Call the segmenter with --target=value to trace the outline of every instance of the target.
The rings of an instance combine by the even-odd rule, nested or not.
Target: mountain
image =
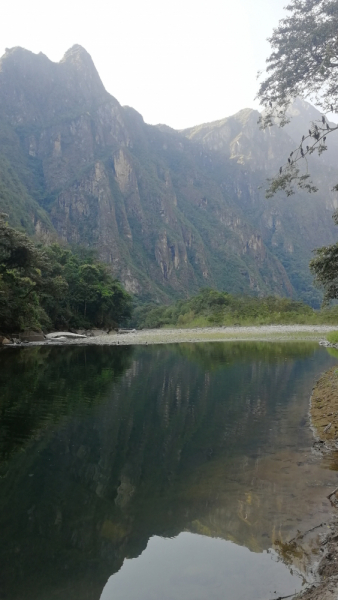
[[[264,196],[265,179],[275,172],[293,147],[298,133],[296,125],[283,130],[276,128],[263,132],[257,127],[258,112],[246,109],[227,119],[182,131],[176,131],[164,125],[148,126],[140,114],[130,107],[123,107],[105,89],[89,54],[79,45],[70,48],[59,63],[54,63],[41,53],[37,55],[21,48],[8,49],[0,61],[0,209],[8,214],[11,225],[23,228],[48,242],[58,238],[68,243],[93,247],[129,290],[144,300],[166,301],[171,298],[190,295],[203,286],[210,286],[236,293],[275,294],[302,298],[317,305],[321,295],[313,287],[308,265],[312,249],[336,240],[331,216],[337,202],[329,189],[334,177],[334,165],[317,158],[316,167],[323,183],[323,190],[315,195],[300,194],[288,199],[280,197],[267,201]],[[299,128],[301,118],[305,119],[309,105],[300,102],[295,120]]]
[[[319,292],[312,287],[312,278],[308,266],[314,248],[333,243],[338,239],[332,220],[332,214],[338,207],[337,196],[331,191],[338,178],[336,166],[338,157],[338,144],[334,138],[329,141],[329,151],[319,157],[313,155],[308,160],[310,172],[319,189],[318,193],[310,194],[300,191],[288,198],[281,192],[268,201],[265,197],[266,180],[277,173],[280,165],[284,165],[291,151],[298,147],[302,134],[307,132],[310,122],[321,118],[321,114],[312,106],[301,100],[297,100],[291,108],[292,121],[282,129],[275,127],[262,131],[257,126],[259,115],[258,111],[246,109],[233,116],[223,120],[194,127],[183,132],[188,138],[214,154],[215,165],[213,170],[215,179],[221,187],[237,198],[237,206],[240,206],[252,226],[259,230],[263,242],[273,255],[278,258],[284,267],[294,290],[299,297],[315,306],[319,299]],[[230,182],[224,171],[224,167],[230,161],[240,167]]]

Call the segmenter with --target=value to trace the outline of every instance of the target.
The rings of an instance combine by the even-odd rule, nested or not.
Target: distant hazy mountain
[[[311,106],[298,101],[292,109],[296,114],[290,125],[281,130],[275,128],[262,132],[257,125],[258,112],[246,108],[230,118],[178,132],[166,126],[148,126],[134,109],[122,106],[105,90],[89,54],[81,46],[73,46],[59,63],[54,63],[42,54],[36,55],[21,48],[8,49],[0,61],[0,210],[8,213],[12,224],[50,240],[57,237],[70,243],[94,247],[128,289],[146,299],[163,300],[196,292],[201,286],[212,286],[234,292],[289,295],[318,303],[319,293],[313,289],[308,264],[313,248],[333,242],[336,238],[331,215],[338,203],[329,189],[335,181],[335,166],[338,155],[338,143],[331,149],[329,160],[313,159],[313,170],[323,189],[315,195],[298,194],[288,199],[281,196],[271,200],[264,199],[265,177],[272,176],[291,151],[305,123],[320,114]]]

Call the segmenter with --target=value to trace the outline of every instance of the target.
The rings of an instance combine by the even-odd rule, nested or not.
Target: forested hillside
[[[97,260],[93,251],[80,249],[74,252],[55,243],[45,247],[40,244],[34,244],[27,235],[9,226],[5,219],[5,215],[0,215],[0,333],[10,333],[22,331],[26,329],[63,329],[71,327],[102,327],[110,329],[116,327],[131,315],[131,298],[109,272],[107,266]]]

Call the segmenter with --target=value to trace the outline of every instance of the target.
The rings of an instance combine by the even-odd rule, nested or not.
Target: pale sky
[[[266,40],[285,13],[283,9],[288,0],[109,0],[59,0],[53,3],[42,0],[12,0],[1,5],[0,35],[0,55],[4,53],[6,47],[21,46],[37,53],[41,51],[54,61],[58,61],[73,44],[82,44],[91,55],[106,88],[123,105],[130,105],[142,114],[146,122],[153,124],[164,123],[175,128],[182,128],[226,117],[243,108],[260,106],[254,100],[258,87],[256,72],[264,68],[270,45]]]

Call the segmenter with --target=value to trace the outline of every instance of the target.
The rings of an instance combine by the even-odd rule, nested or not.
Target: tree
[[[47,248],[34,244],[27,235],[10,227],[6,221],[7,215],[0,215],[0,332],[9,333],[26,329],[77,327],[114,327],[131,316],[131,298],[121,285],[109,272],[107,266],[96,260],[93,252],[81,250],[77,253],[55,243]]]
[[[61,282],[50,277],[50,265],[46,254],[42,248],[37,248],[26,234],[20,232],[10,227],[6,221],[7,215],[1,214],[0,219],[0,328],[4,333],[29,328],[35,329],[43,326],[47,327],[51,325],[50,319],[40,304],[39,297],[43,290],[48,287],[51,293],[57,294],[57,289]]]
[[[328,135],[337,130],[338,126],[328,122],[326,116],[330,112],[338,112],[338,0],[293,0],[286,8],[288,16],[281,21],[269,40],[273,50],[267,61],[266,77],[261,83],[257,97],[266,108],[259,122],[263,128],[278,124],[282,126],[289,122],[288,109],[293,100],[297,97],[307,98],[321,108],[324,112],[320,121],[310,123],[297,148],[292,149],[290,155],[275,177],[270,180],[270,186],[266,193],[269,198],[279,189],[284,190],[288,196],[294,192],[294,185],[311,192],[317,191],[310,178],[307,168],[306,157],[316,152],[320,154],[327,149],[326,140]],[[300,167],[305,163],[305,170]],[[338,190],[338,184],[334,189]]]
[[[310,268],[315,277],[315,282],[320,286],[324,288],[324,294],[323,305],[328,305],[331,300],[338,299],[338,243],[326,247],[322,247],[315,250],[316,257],[310,261]],[[334,215],[335,220],[337,225],[337,215]]]
[[[106,265],[97,260],[93,252],[81,248],[72,252],[69,248],[63,248],[56,243],[45,250],[52,265],[53,276],[62,278],[66,283],[66,288],[61,298],[57,298],[47,293],[42,300],[42,305],[57,327],[84,327],[89,328],[93,326],[108,328],[116,327],[131,316],[131,297],[123,288],[119,281],[113,278]]]

